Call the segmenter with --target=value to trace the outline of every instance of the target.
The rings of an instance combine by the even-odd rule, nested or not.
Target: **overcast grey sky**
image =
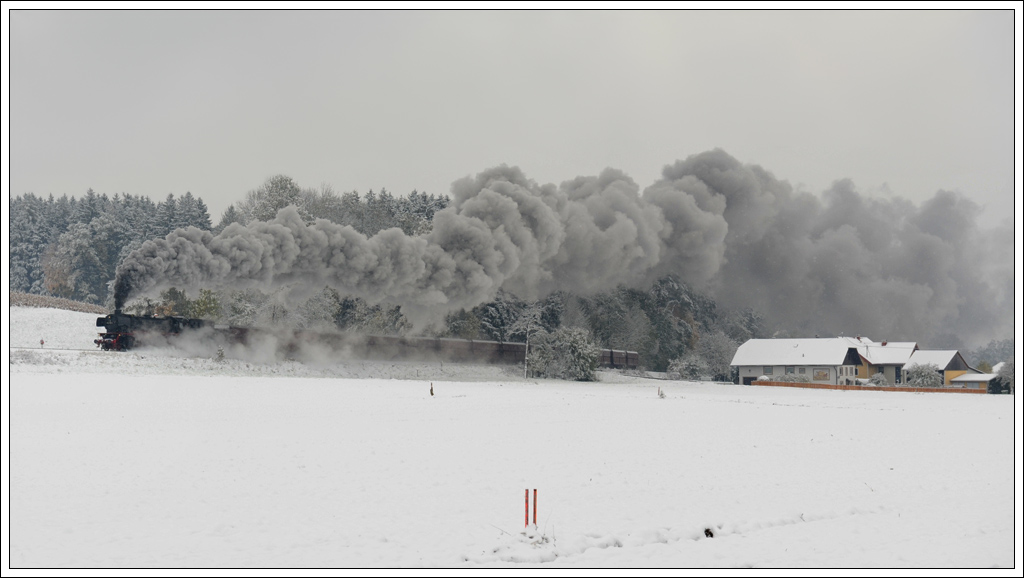
[[[213,219],[271,175],[284,173],[305,187],[327,182],[339,190],[448,193],[452,181],[502,163],[519,166],[534,181],[556,183],[613,166],[628,173],[643,189],[660,177],[664,165],[719,146],[744,163],[758,164],[797,187],[819,193],[837,179],[850,177],[862,193],[900,195],[918,202],[942,189],[963,192],[996,217],[1012,213],[1014,188],[1014,17],[1012,11],[503,12],[251,11],[11,11],[10,16],[10,194],[133,193],[160,199],[190,191],[206,200]]]

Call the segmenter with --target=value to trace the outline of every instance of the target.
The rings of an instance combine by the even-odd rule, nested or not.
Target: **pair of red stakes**
[[[529,527],[530,512],[529,502],[530,503],[529,489],[525,489],[525,527]],[[536,527],[537,503],[537,489],[533,489],[534,497],[533,522]]]

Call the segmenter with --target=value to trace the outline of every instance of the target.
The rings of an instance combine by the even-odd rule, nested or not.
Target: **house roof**
[[[734,366],[780,365],[842,365],[850,349],[857,347],[847,337],[834,338],[786,339],[750,339],[738,348],[731,363]]]
[[[858,353],[872,365],[902,365],[907,363],[911,356],[918,347],[916,342],[869,342],[858,347]]]
[[[950,380],[952,383],[973,382],[988,382],[999,376],[993,373],[968,373],[956,377]]]
[[[950,364],[954,358],[958,354],[958,350],[918,350],[913,352],[903,369],[909,369],[916,365],[934,364],[941,370],[945,370]]]

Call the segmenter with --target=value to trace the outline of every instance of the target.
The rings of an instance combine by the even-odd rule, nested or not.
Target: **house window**
[[[806,373],[806,369],[805,367],[801,367],[798,369],[798,373],[802,375]]]
[[[794,374],[795,372],[795,367],[793,366],[786,366],[785,368],[785,372],[787,375],[790,374]]]
[[[773,367],[771,366],[764,366],[763,369],[763,374],[766,375],[772,375],[773,373]]]

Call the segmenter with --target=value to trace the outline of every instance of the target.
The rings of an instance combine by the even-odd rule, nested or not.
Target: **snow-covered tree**
[[[717,330],[702,335],[697,345],[696,351],[706,364],[710,375],[713,380],[724,381],[730,379],[732,371],[730,364],[738,348],[739,344],[733,340],[721,330]]]
[[[236,223],[246,224],[243,214],[235,208],[236,207],[232,204],[224,211],[218,224],[213,230],[214,234],[218,234],[231,224]]]
[[[320,219],[324,219],[341,224],[344,219],[345,212],[342,197],[335,193],[332,186],[323,182],[318,189],[307,188],[302,190],[300,197],[300,206],[304,209],[304,213],[310,222]]]
[[[337,291],[329,287],[325,288],[311,297],[300,306],[300,312],[303,318],[303,328],[321,330],[336,329],[335,319],[340,306],[340,297]]]
[[[175,228],[182,228],[191,226],[199,228],[203,230],[211,230],[211,225],[210,218],[205,205],[202,200],[195,197],[190,192],[186,192],[178,201],[176,214],[174,216],[174,220]]]
[[[340,220],[336,221],[340,224],[351,226],[362,233],[362,227],[364,206],[357,191],[351,191],[341,194],[341,215]]]
[[[276,175],[269,178],[259,187],[248,192],[244,200],[238,203],[237,209],[243,214],[246,223],[254,220],[265,221],[273,220],[279,210],[290,205],[296,205],[301,215],[307,219],[301,201],[301,190],[294,180],[284,175]]]
[[[943,378],[937,365],[933,364],[917,364],[905,371],[905,383],[913,387],[941,387],[943,384]]]
[[[105,194],[101,195],[97,195],[90,187],[86,193],[76,205],[71,216],[71,221],[76,223],[85,224],[90,222],[101,214],[106,211],[109,200]]]
[[[579,299],[574,295],[567,293],[563,294],[562,309],[560,319],[560,327],[571,328],[578,328],[583,330],[590,335],[591,332],[590,323],[585,311],[581,305]]]
[[[252,326],[274,328],[299,328],[303,326],[304,319],[296,306],[289,301],[287,289],[280,289],[270,295],[256,307],[252,322]]]
[[[10,275],[9,290],[16,291],[40,293],[43,289],[43,278],[42,257],[51,241],[51,236],[47,220],[47,206],[43,200],[30,193],[24,196],[11,199],[10,207],[9,268]]]
[[[267,300],[267,296],[260,291],[255,289],[243,290],[229,293],[228,316],[227,320],[230,325],[244,327],[253,326],[258,312],[263,304]]]
[[[514,294],[499,290],[492,302],[474,308],[474,313],[480,321],[481,331],[491,339],[500,342],[510,341],[512,326],[521,314],[523,303]]]
[[[157,205],[155,213],[151,216],[149,229],[155,237],[164,237],[169,233],[177,228],[177,202],[172,193],[167,196],[165,200]]]
[[[445,319],[445,335],[449,337],[463,339],[479,339],[481,327],[480,321],[473,312],[469,311],[461,310],[456,312],[450,312]]]
[[[590,339],[586,332],[577,328],[561,328],[552,333],[538,333],[531,347],[529,359],[529,369],[531,374],[536,376],[581,381],[592,381],[596,379],[596,371],[600,356],[600,350]]]

